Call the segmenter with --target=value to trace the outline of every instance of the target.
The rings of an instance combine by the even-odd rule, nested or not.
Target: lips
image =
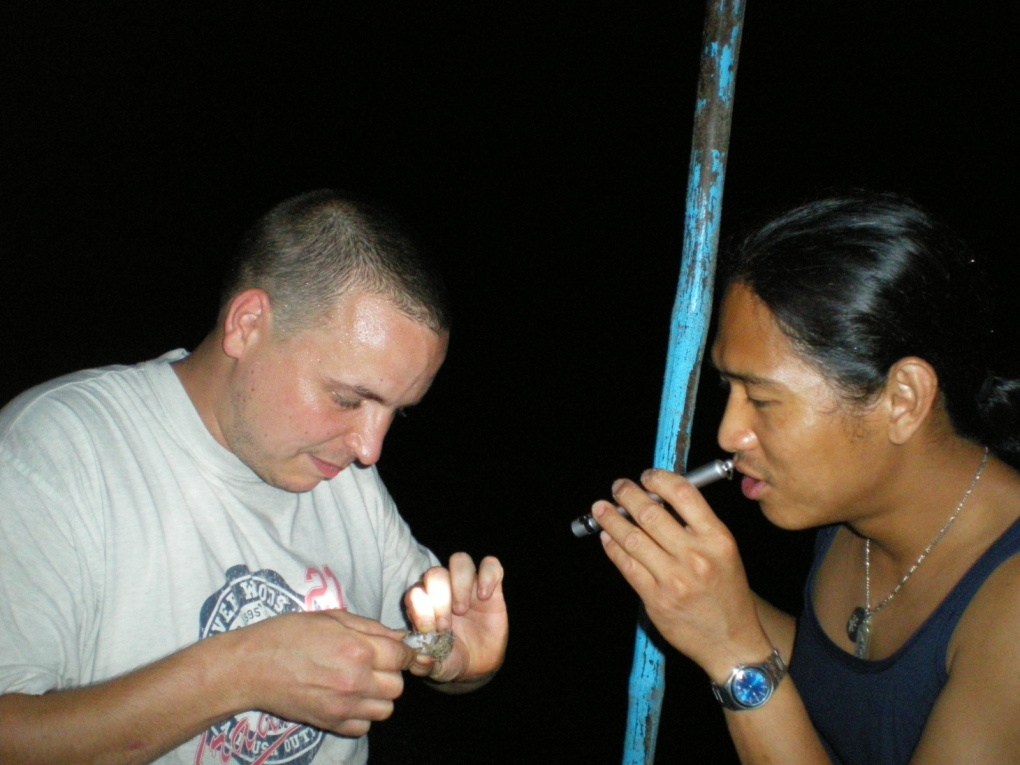
[[[336,477],[344,468],[322,460],[313,455],[309,455],[311,460],[318,471],[321,473],[325,480],[329,480]]]
[[[741,490],[745,497],[757,502],[768,487],[768,483],[749,474],[741,470],[743,477],[741,481]]]
[[[742,479],[741,485],[742,493],[749,499],[755,501],[760,500],[762,494],[767,487],[767,483],[747,476]]]

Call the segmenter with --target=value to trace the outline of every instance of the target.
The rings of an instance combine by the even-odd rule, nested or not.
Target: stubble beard
[[[222,433],[230,451],[257,476],[265,483],[275,488],[295,493],[302,493],[312,488],[294,488],[289,481],[270,465],[264,449],[260,448],[260,440],[251,424],[252,420],[247,414],[248,409],[246,397],[242,394],[237,394],[233,400],[231,410],[232,417],[230,430]]]

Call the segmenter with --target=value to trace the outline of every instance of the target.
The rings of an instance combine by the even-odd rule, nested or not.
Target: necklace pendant
[[[855,654],[858,659],[868,659],[870,639],[870,616],[869,614],[860,625],[857,631]]]
[[[855,644],[855,654],[858,658],[867,659],[870,640],[870,623],[873,613],[863,607],[858,607],[853,611],[847,624],[847,635]]]
[[[870,618],[867,608],[861,607],[857,607],[852,613],[846,625],[847,635],[852,642],[857,642],[859,632],[861,628]]]

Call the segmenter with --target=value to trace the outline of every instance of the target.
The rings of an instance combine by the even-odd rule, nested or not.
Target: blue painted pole
[[[708,0],[706,13],[687,190],[684,241],[680,278],[672,315],[666,371],[660,409],[654,463],[656,468],[683,470],[687,461],[700,366],[703,358],[710,318],[735,83],[743,16],[743,0]],[[630,702],[624,758],[625,765],[649,765],[653,764],[665,684],[665,658],[652,636],[653,629],[643,611],[637,629],[634,660],[629,685]]]

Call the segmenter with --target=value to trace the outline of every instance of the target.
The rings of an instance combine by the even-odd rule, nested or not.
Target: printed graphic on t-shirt
[[[279,614],[346,606],[341,589],[329,568],[309,569],[305,580],[314,585],[307,596],[296,593],[277,572],[270,570],[252,572],[243,564],[227,570],[225,585],[205,601],[200,614],[200,639],[254,624]],[[231,718],[211,728],[202,736],[195,761],[197,765],[310,765],[326,736],[317,728],[284,720],[263,712],[251,711]]]

